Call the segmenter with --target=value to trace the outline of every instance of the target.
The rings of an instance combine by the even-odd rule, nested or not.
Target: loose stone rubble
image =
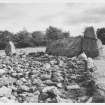
[[[81,103],[104,102],[104,99],[102,95],[98,92],[98,88],[95,84],[93,76],[93,71],[89,68],[86,67],[86,63],[85,61],[75,57],[73,58],[64,57],[60,56],[53,56],[43,53],[39,53],[26,55],[24,54],[26,53],[22,54],[11,57],[8,56],[0,57],[0,103],[65,103]],[[98,97],[100,96],[101,98],[96,98],[96,93]]]

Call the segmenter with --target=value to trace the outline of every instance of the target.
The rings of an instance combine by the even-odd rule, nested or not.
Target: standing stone
[[[13,42],[11,41],[10,40],[5,49],[5,52],[7,56],[11,56],[16,54],[16,50]]]
[[[82,46],[83,47],[82,50],[84,51],[88,58],[89,57],[94,58],[98,56],[99,56],[99,52],[97,40],[97,36],[96,35],[93,27],[87,27],[84,32],[84,36]]]

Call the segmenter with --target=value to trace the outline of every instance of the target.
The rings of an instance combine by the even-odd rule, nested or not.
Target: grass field
[[[47,47],[39,47],[31,48],[30,47],[26,48],[16,49],[17,54],[18,53],[22,51],[23,51],[27,54],[31,52],[38,52],[42,51],[45,52],[46,48]],[[5,55],[5,54],[4,50],[0,50],[0,56]]]

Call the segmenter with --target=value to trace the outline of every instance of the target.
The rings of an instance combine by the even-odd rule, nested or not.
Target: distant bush
[[[46,41],[47,41],[46,37],[44,33],[40,31],[34,31],[32,34],[32,39],[34,46],[46,46]]]
[[[6,47],[6,43],[0,42],[0,50],[2,50]]]
[[[4,49],[7,43],[7,40],[10,39],[12,40],[13,36],[14,35],[10,32],[6,30],[4,31],[0,31],[0,50]]]
[[[33,46],[31,34],[25,30],[21,31],[16,34],[15,33],[14,39],[16,46],[16,47],[20,48],[29,47]]]
[[[63,31],[55,27],[49,26],[46,30],[46,36],[48,41],[52,41],[60,39],[67,38],[70,36],[69,33],[70,32],[61,32]]]
[[[103,42],[101,43],[105,45],[105,28],[98,28],[96,33],[98,38]]]

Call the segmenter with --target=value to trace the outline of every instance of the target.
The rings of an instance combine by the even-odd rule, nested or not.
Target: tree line
[[[7,44],[7,40],[9,39],[9,40],[13,41],[17,49],[18,48],[32,47],[39,46],[46,46],[46,44],[50,41],[56,40],[62,38],[68,38],[70,36],[69,32],[63,32],[62,30],[55,27],[49,26],[46,30],[45,32],[39,31],[35,31],[31,32],[31,33],[24,29],[23,30],[18,32],[14,34],[14,33],[7,31],[9,30],[1,31],[0,32],[0,50],[4,49],[5,48]]]
[[[6,47],[7,41],[8,39],[13,41],[17,49],[18,48],[32,47],[41,46],[46,46],[47,44],[48,43],[52,41],[65,38],[69,38],[70,36],[70,32],[65,32],[60,29],[57,28],[52,26],[49,26],[46,30],[45,32],[39,31],[35,31],[31,32],[31,33],[26,30],[23,30],[18,32],[14,34],[14,33],[7,31],[9,30],[1,31],[0,32],[0,50],[4,49]],[[104,45],[105,43],[105,28],[98,28],[96,32],[97,36],[102,42]]]

